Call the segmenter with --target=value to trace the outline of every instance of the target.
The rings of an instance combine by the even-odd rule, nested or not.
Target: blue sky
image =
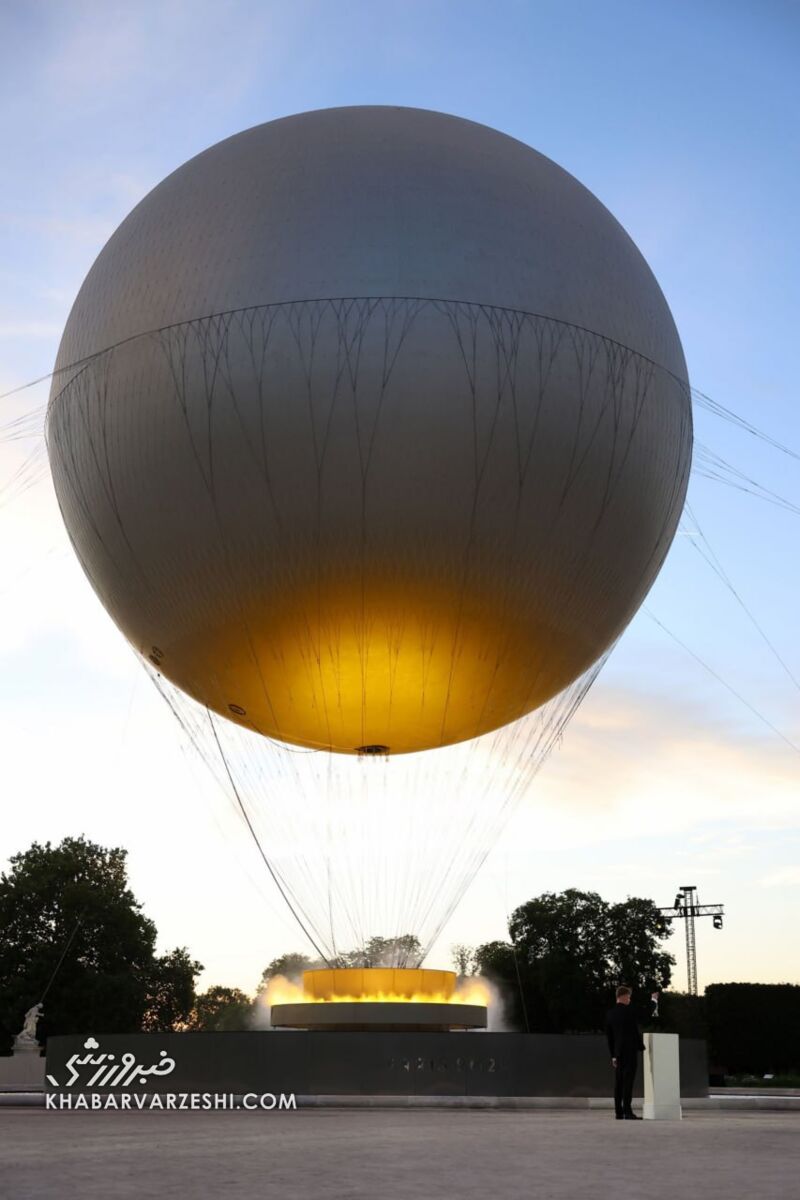
[[[71,301],[100,247],[129,209],[168,172],[204,147],[247,126],[304,109],[358,103],[406,104],[452,112],[497,127],[548,154],[592,189],[625,226],[648,259],[673,309],[694,385],[793,447],[800,447],[796,381],[800,186],[800,8],[773,0],[685,3],[352,3],[98,3],[4,3],[0,12],[0,392],[49,370]],[[563,744],[442,938],[437,961],[446,966],[450,942],[502,936],[505,910],[544,888],[593,887],[612,898],[643,893],[667,904],[679,883],[694,882],[731,912],[724,935],[701,931],[701,978],[800,979],[800,958],[787,952],[782,931],[800,916],[800,759],[642,614],[629,630]],[[206,980],[252,987],[265,960],[301,942],[269,893],[244,838],[193,765],[177,751],[175,732],[70,558],[47,481],[0,510],[0,722],[8,813],[0,833],[0,861],[34,839],[78,832],[130,846],[133,883],[168,944],[187,942],[208,967]],[[689,538],[680,536],[647,605],[788,737],[800,743],[799,695],[724,587],[701,561]],[[693,511],[729,574],[795,674],[799,674],[797,516],[700,478],[690,494]],[[754,478],[800,503],[800,464],[700,411],[697,438]],[[47,399],[42,387],[3,402],[3,421]],[[17,462],[18,444],[0,447],[0,485]]]

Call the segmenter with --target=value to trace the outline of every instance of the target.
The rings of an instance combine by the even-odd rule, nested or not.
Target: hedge
[[[659,1002],[659,1019],[652,1022],[652,1029],[656,1031],[676,1033],[685,1038],[693,1038],[708,1039],[705,997],[685,993],[663,992]]]
[[[710,1064],[722,1067],[727,1074],[797,1073],[800,1069],[800,985],[784,984],[729,983],[710,985],[704,990]]]

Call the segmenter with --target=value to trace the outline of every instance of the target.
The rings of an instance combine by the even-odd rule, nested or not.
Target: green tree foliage
[[[202,970],[202,964],[190,958],[188,950],[184,947],[154,959],[149,969],[146,1003],[142,1018],[141,1027],[146,1032],[165,1032],[185,1028],[195,1005],[195,979]]]
[[[125,850],[105,848],[81,837],[65,839],[58,845],[36,843],[10,859],[10,870],[0,876],[0,1020],[7,1031],[19,1031],[25,1011],[40,1000],[49,983],[39,1034],[84,1032],[132,1032],[140,1029],[146,1014],[158,1009],[163,1015],[170,976],[176,986],[186,986],[175,958],[179,950],[161,960],[154,953],[156,929],[128,887]]]
[[[609,944],[611,969],[614,983],[625,982],[645,993],[664,990],[669,986],[672,968],[675,964],[674,957],[661,949],[659,944],[671,933],[671,921],[663,915],[651,899],[630,897],[624,901],[609,906],[610,940]]]
[[[476,959],[480,972],[501,983],[510,1002],[510,1017],[518,1027],[541,1033],[601,1029],[605,1011],[613,999],[613,988],[622,981],[633,987],[641,1000],[668,985],[674,960],[660,948],[660,942],[668,935],[670,924],[651,901],[637,898],[611,905],[595,893],[570,889],[561,893],[546,893],[523,904],[511,916],[510,927],[511,943],[495,942],[477,948]]]
[[[254,1006],[252,999],[239,989],[220,986],[214,986],[197,996],[194,1008],[186,1026],[191,1030],[229,1032],[249,1029]]]
[[[478,946],[475,951],[475,958],[477,969],[477,974],[495,979],[500,982],[514,978],[517,964],[519,960],[511,943],[497,940]]]
[[[313,960],[303,953],[299,952],[288,952],[272,960],[262,973],[259,990],[263,989],[273,977],[282,976],[292,979],[301,975],[303,971],[328,965],[320,960]]]

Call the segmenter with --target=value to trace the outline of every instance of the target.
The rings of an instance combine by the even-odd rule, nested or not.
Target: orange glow
[[[467,980],[458,985],[454,972],[422,969],[390,968],[350,968],[331,970],[304,971],[302,984],[295,983],[282,976],[274,976],[267,986],[266,999],[267,1005],[307,1003],[365,1002],[380,1003],[398,1002],[464,1004],[489,1006],[490,992],[487,982],[479,978]]]
[[[369,998],[380,999],[419,1000],[438,999],[449,1000],[455,990],[456,977],[454,972],[416,968],[339,968],[307,970],[303,974],[303,988],[307,999],[313,1001],[349,1001]]]
[[[246,600],[242,595],[225,623],[166,644],[158,667],[183,690],[230,720],[284,742],[352,754],[365,745],[386,747],[393,756],[471,739],[514,720],[548,700],[587,667],[597,651],[537,620],[526,595],[509,587],[502,593],[476,583],[468,595],[462,594],[460,581],[449,587],[413,577],[389,575],[348,584],[324,581]]]

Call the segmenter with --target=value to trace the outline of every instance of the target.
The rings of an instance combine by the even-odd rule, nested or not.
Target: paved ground
[[[615,1122],[608,1113],[574,1112],[399,1111],[307,1110],[269,1114],[236,1112],[56,1113],[38,1109],[0,1109],[0,1197],[4,1200],[113,1200],[117,1197],[246,1200],[498,1200],[673,1200],[680,1196],[732,1200],[790,1200],[800,1194],[800,1116],[793,1113],[702,1114],[690,1116],[681,1123]]]

